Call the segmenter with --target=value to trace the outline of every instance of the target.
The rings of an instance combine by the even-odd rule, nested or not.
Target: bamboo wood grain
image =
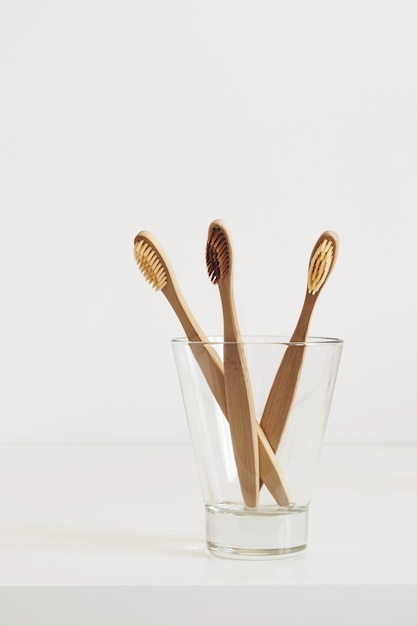
[[[190,347],[213,395],[224,415],[228,420],[224,373],[224,366],[218,354],[200,327],[190,309],[180,289],[168,258],[156,238],[147,231],[142,231],[135,237],[135,247],[142,242],[154,251],[162,267],[162,281],[154,280],[149,270],[138,263],[148,281],[152,283],[154,287],[161,290],[176,314],[190,343]],[[289,506],[290,500],[287,489],[270,445],[258,422],[256,428],[259,452],[260,477],[278,504],[282,506]]]
[[[260,482],[259,477],[259,452],[256,428],[257,422],[245,354],[238,324],[233,291],[233,253],[230,238],[225,225],[219,220],[215,220],[209,227],[207,247],[207,267],[210,276],[218,286],[222,303],[224,332],[224,376],[227,407],[227,411],[235,459],[243,498],[246,505],[253,508],[258,504]]]
[[[325,231],[316,242],[310,257],[307,288],[303,305],[300,315],[273,382],[262,416],[260,424],[275,454],[276,453],[292,406],[302,367],[308,330],[311,317],[317,298],[329,275],[334,266],[338,250],[338,235],[331,231]]]

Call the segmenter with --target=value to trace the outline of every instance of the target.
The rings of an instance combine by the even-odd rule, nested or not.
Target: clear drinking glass
[[[294,395],[282,435],[275,454],[270,451],[288,500],[278,502],[264,483],[260,488],[258,505],[253,509],[245,506],[241,492],[228,422],[220,405],[224,404],[223,339],[212,337],[206,342],[191,342],[184,337],[171,340],[206,511],[206,540],[209,551],[215,555],[232,558],[261,559],[288,557],[302,552],[307,547],[308,513],[315,472],[317,466],[329,412],[343,346],[342,339],[310,337],[305,343],[291,343],[286,337],[258,336],[242,338],[257,421],[260,423],[270,390],[284,354],[290,349],[300,365]]]

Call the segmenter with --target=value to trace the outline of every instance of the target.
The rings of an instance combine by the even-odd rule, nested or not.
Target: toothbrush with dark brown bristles
[[[228,420],[227,410],[223,362],[196,321],[181,292],[171,265],[166,254],[155,236],[147,231],[141,231],[134,239],[134,256],[141,272],[154,289],[162,291],[174,310],[189,340],[198,342],[190,345],[194,355],[205,378],[220,408]],[[273,452],[258,422],[256,428],[259,450],[260,473],[261,479],[279,505],[286,506],[290,504],[290,499]]]
[[[281,439],[294,398],[301,370],[304,355],[305,347],[310,320],[317,298],[329,276],[334,266],[338,251],[338,235],[332,231],[325,231],[316,242],[310,257],[307,286],[304,303],[296,326],[275,377],[263,412],[260,424],[274,452],[276,452]]]
[[[216,219],[209,227],[206,251],[206,260],[208,273],[211,281],[218,285],[222,304],[224,328],[224,377],[228,417],[234,453],[242,495],[246,505],[253,508],[257,506],[259,489],[259,456],[256,425],[257,423],[248,371],[234,303],[232,248],[230,237],[226,227],[222,221]]]

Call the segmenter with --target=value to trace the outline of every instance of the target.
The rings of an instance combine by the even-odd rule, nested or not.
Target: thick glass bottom
[[[252,510],[242,506],[225,503],[217,506],[206,505],[206,530],[207,546],[210,552],[217,556],[226,558],[263,560],[288,558],[298,555],[306,549],[307,545],[308,517],[308,507],[301,507],[290,509],[279,509],[275,507],[263,507]]]

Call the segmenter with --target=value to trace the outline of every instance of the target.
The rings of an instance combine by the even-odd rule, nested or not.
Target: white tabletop
[[[205,602],[204,614],[209,621],[211,603],[231,602],[234,596],[233,615],[240,609],[247,620],[256,604],[256,617],[273,610],[278,615],[288,611],[285,624],[300,624],[316,608],[326,606],[330,622],[337,617],[338,625],[348,623],[356,604],[365,593],[369,606],[362,619],[389,619],[391,609],[397,624],[417,623],[411,619],[416,603],[411,600],[417,590],[417,446],[324,445],[310,510],[309,545],[304,555],[280,561],[229,561],[208,555],[205,548],[204,512],[191,448],[187,445],[53,445],[0,446],[0,611],[24,610],[19,599],[26,593],[26,607],[32,607],[32,626],[34,622],[33,602],[56,619],[53,607],[63,607],[58,595],[66,590],[93,604],[102,592],[101,607],[117,592],[119,607],[140,600],[141,625],[165,623],[175,624],[177,603],[179,624],[197,623],[184,618],[184,602],[188,603],[187,615],[194,620],[191,603],[197,612]],[[73,623],[60,616],[60,626]],[[205,624],[199,611],[198,625]],[[110,621],[111,609],[107,607],[106,616]],[[42,624],[48,624],[44,611]]]

